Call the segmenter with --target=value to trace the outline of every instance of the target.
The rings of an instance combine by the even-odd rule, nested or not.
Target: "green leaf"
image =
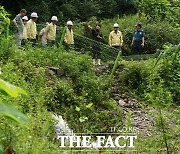
[[[94,103],[89,103],[91,104],[86,105],[86,108],[91,108],[93,104]]]
[[[88,120],[88,118],[84,116],[82,117],[80,117],[79,120],[81,123],[87,120]]]
[[[76,106],[75,110],[79,112],[80,110],[80,108]]]
[[[3,154],[3,152],[1,148],[0,150],[0,154]]]
[[[28,94],[23,90],[20,88],[13,85],[9,83],[4,81],[5,80],[0,79],[0,88],[4,91],[9,95],[13,97],[18,97],[20,93],[21,94],[26,94],[24,95]]]
[[[10,96],[2,89],[0,89],[0,93],[6,96]]]
[[[28,121],[28,120],[27,116],[22,113],[16,109],[13,105],[7,104],[0,102],[0,114],[1,114],[12,119],[13,120],[14,120],[20,123],[27,123]]]
[[[5,22],[9,25],[10,25],[10,19],[9,18],[5,18]]]

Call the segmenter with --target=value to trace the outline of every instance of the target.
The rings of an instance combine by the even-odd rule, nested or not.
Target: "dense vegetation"
[[[109,18],[119,15],[140,13],[141,15],[145,15],[149,20],[155,21],[159,21],[159,17],[164,20],[168,20],[167,19],[172,21],[179,20],[179,7],[178,9],[179,4],[179,0],[141,0],[143,1],[137,0],[94,0],[90,1],[84,0],[59,0],[55,1],[45,0],[41,1],[35,0],[36,1],[20,0],[16,0],[12,1],[1,1],[0,4],[4,6],[11,14],[15,15],[22,8],[26,8],[29,14],[34,11],[40,15],[40,21],[48,21],[52,15],[57,15],[60,20],[62,21],[70,19],[73,20],[77,20],[85,21],[94,16],[100,19]]]
[[[107,132],[112,125],[119,126],[125,125],[125,119],[122,119],[122,109],[110,96],[111,87],[107,75],[100,76],[96,76],[92,69],[91,59],[89,56],[73,53],[67,53],[58,49],[44,49],[38,48],[34,49],[30,48],[25,51],[16,49],[7,39],[1,40],[1,66],[3,71],[1,77],[5,80],[21,87],[28,92],[28,95],[15,99],[4,97],[0,97],[7,102],[12,103],[28,116],[29,122],[26,127],[18,125],[10,119],[3,120],[1,131],[7,133],[1,133],[1,144],[5,148],[10,146],[18,153],[24,152],[27,153],[39,153],[39,151],[55,153],[59,153],[60,150],[54,140],[53,125],[52,112],[60,114],[67,120],[69,125],[74,131],[93,132]],[[165,108],[179,103],[179,79],[178,75],[179,69],[179,54],[180,46],[167,49],[166,53],[158,62],[155,69],[154,66],[157,60],[149,60],[145,62],[130,62],[122,61],[119,68],[116,72],[116,77],[115,84],[119,83],[118,93],[127,93],[146,103]],[[176,138],[178,127],[173,127],[169,126],[173,133],[169,141],[170,147],[172,138]],[[47,68],[51,66],[55,66],[59,68],[59,74],[54,73]],[[147,144],[151,139],[149,136],[149,140],[143,141],[139,141],[138,144]],[[155,150],[162,147],[157,143],[162,142],[157,140]],[[175,110],[172,118],[178,118]],[[175,150],[177,145],[176,144],[172,146]],[[145,150],[143,146],[138,150]],[[167,71],[172,69],[175,71]],[[6,42],[5,46],[4,41]]]
[[[8,10],[17,12],[21,8],[26,5],[30,11],[43,10],[47,10],[47,14],[39,13],[42,17],[41,20],[48,20],[51,15],[55,12],[60,14],[59,8],[62,8],[61,19],[66,20],[69,16],[69,12],[72,13],[71,18],[83,20],[90,19],[87,22],[93,25],[97,22],[102,23],[102,28],[105,38],[104,42],[107,43],[107,39],[113,23],[118,22],[123,33],[124,37],[124,52],[131,52],[129,45],[132,37],[133,25],[138,21],[143,22],[143,27],[146,32],[146,53],[153,53],[158,50],[161,54],[158,58],[149,59],[145,61],[126,61],[121,59],[115,72],[113,78],[109,78],[114,62],[106,60],[109,66],[104,72],[97,73],[92,64],[92,59],[89,55],[73,51],[67,52],[61,47],[45,48],[37,47],[33,48],[28,44],[25,48],[17,49],[13,36],[8,36],[9,19],[9,15],[1,6],[0,23],[0,68],[2,69],[0,89],[1,94],[0,101],[3,102],[6,110],[2,112],[2,103],[0,103],[0,150],[8,152],[14,150],[17,154],[24,153],[28,153],[32,154],[45,153],[59,154],[65,152],[59,147],[59,143],[55,140],[54,125],[56,121],[52,117],[53,113],[60,114],[67,121],[70,128],[75,132],[95,133],[96,132],[108,132],[110,127],[134,126],[131,111],[124,117],[124,108],[115,101],[114,94],[125,94],[130,97],[137,99],[140,103],[140,107],[153,119],[154,125],[147,129],[151,135],[146,135],[140,132],[136,143],[137,153],[143,152],[147,153],[151,150],[153,154],[159,151],[170,153],[178,153],[179,147],[179,137],[180,123],[179,118],[180,87],[179,83],[180,69],[180,46],[179,41],[180,33],[178,17],[179,11],[179,3],[175,1],[160,0],[156,1],[152,0],[149,1],[145,0],[140,3],[137,1],[105,1],[86,1],[79,7],[78,3],[74,1],[68,2],[57,1],[53,3],[50,1],[46,0],[38,6],[39,1],[24,1],[21,3],[14,1],[12,3],[19,4],[17,8],[11,9],[6,0],[6,6]],[[22,88],[14,93],[20,97],[10,97],[13,91],[7,91],[7,87],[12,90],[14,86],[7,84],[9,86],[1,88],[5,80],[12,84]],[[100,18],[112,17],[118,14],[131,13],[137,12],[137,7],[140,8],[139,15],[131,15],[120,18],[106,19],[100,20]],[[82,24],[76,22],[75,27],[76,32],[83,35],[83,31]],[[87,16],[80,16],[82,10]],[[128,8],[133,6],[133,10],[129,12]],[[92,16],[97,16],[97,18],[89,18]],[[19,96],[19,93],[27,94]],[[151,12],[147,9],[156,10]],[[87,11],[93,14],[85,13]],[[19,116],[24,119],[18,119]],[[177,9],[170,9],[173,7]]]
[[[124,55],[128,55],[133,54],[132,50],[131,49],[131,43],[133,35],[134,30],[135,30],[134,26],[136,22],[138,22],[142,23],[143,28],[142,28],[145,32],[145,44],[144,53],[155,53],[159,49],[163,49],[163,45],[173,44],[175,45],[179,43],[180,33],[180,29],[178,23],[176,26],[175,21],[173,25],[171,22],[165,21],[164,20],[160,22],[149,22],[146,18],[142,17],[142,18],[137,15],[132,15],[130,16],[125,16],[119,19],[118,18],[101,20],[102,21],[98,21],[97,18],[93,17],[88,21],[87,20],[86,24],[91,24],[92,26],[100,22],[102,26],[102,32],[104,36],[104,38],[103,43],[108,44],[108,40],[109,34],[113,29],[113,24],[117,22],[120,26],[120,28],[121,32],[122,30],[124,43],[123,44],[123,53]],[[88,32],[82,25],[82,24],[77,23],[75,26],[75,32],[84,36],[89,37]],[[82,42],[77,42],[80,43]]]
[[[74,20],[78,19],[82,20],[86,20],[93,16],[96,16],[100,18],[108,18],[118,14],[117,12],[120,12],[120,14],[129,13],[133,13],[137,12],[137,7],[136,9],[137,4],[137,0],[130,0],[126,1],[122,0],[107,0],[109,1],[103,0],[94,0],[90,1],[84,0],[77,0],[79,1],[73,0],[61,0],[53,1],[53,2],[49,0],[39,1],[38,0],[34,1],[23,0],[19,1],[15,0],[16,1],[8,1],[0,2],[4,6],[6,6],[9,11],[14,14],[18,12],[21,8],[26,8],[29,13],[33,11],[35,11],[42,15],[41,16],[41,21],[45,21],[49,20],[51,15],[57,15],[59,19],[67,21],[65,20],[69,19]],[[16,6],[14,7],[12,9],[12,6]]]

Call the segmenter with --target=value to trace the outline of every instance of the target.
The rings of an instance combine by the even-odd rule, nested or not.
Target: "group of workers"
[[[131,44],[132,49],[135,55],[136,54],[142,54],[145,42],[145,38],[144,40],[145,35],[144,31],[140,28],[142,28],[142,25],[139,23],[138,23],[135,25],[136,29],[133,34],[133,36]],[[109,44],[110,46],[119,50],[121,50],[123,45],[123,38],[122,33],[119,29],[119,26],[116,22],[113,27],[114,29],[114,30],[110,32],[109,37]],[[99,24],[97,24],[95,29],[91,29],[93,28],[89,25],[88,26],[88,30],[89,28],[92,32],[92,38],[96,41],[101,42],[103,40],[103,36],[101,30],[101,25]],[[100,60],[100,54],[101,49],[95,45],[93,51],[93,61],[94,65],[97,58],[97,64],[100,65],[101,65]]]
[[[37,30],[36,23],[38,16],[36,12],[31,13],[31,17],[30,21],[26,15],[27,11],[23,8],[18,15],[14,18],[13,22],[16,28],[16,34],[15,32],[16,40],[16,45],[19,47],[24,44],[28,41],[32,42],[32,44],[35,44],[37,39]],[[58,19],[56,16],[52,16],[51,21],[51,23],[46,23],[44,28],[40,31],[39,35],[41,39],[41,42],[43,46],[50,46],[54,45],[56,38],[56,25],[58,21]],[[135,54],[141,54],[144,46],[144,35],[145,37],[144,31],[140,28],[142,28],[140,23],[135,24],[136,29],[134,32],[132,41],[131,45],[133,48]],[[114,27],[114,30],[110,32],[109,37],[109,45],[114,48],[121,50],[121,49],[123,45],[123,38],[122,33],[119,29],[119,26],[116,22],[113,27]],[[67,27],[64,39],[64,43],[69,47],[74,46],[74,38],[73,29],[73,24],[72,20],[67,22]],[[88,29],[90,29],[92,36],[93,40],[97,41],[98,42],[102,42],[103,38],[103,35],[101,31],[101,25],[99,24],[98,23],[94,29],[89,25],[88,24]],[[93,64],[95,65],[97,59],[97,65],[101,65],[100,55],[101,53],[101,49],[97,45],[93,45],[92,56],[93,54]]]
[[[31,13],[31,17],[30,21],[26,15],[27,11],[24,9],[22,9],[18,15],[14,18],[13,22],[15,26],[16,30],[15,32],[16,40],[16,44],[19,48],[20,47],[26,43],[28,41],[32,42],[33,46],[36,44],[38,33],[37,34],[37,29],[36,22],[38,18],[38,16],[36,12]],[[40,36],[42,45],[44,46],[48,45],[51,46],[55,44],[56,36],[56,25],[58,21],[58,19],[56,16],[52,16],[51,21],[50,23],[47,22],[44,28],[40,31],[39,36]],[[65,34],[65,38],[64,42],[69,45],[73,45],[74,43],[74,37],[72,28],[73,24],[72,21],[68,21],[67,24],[67,29]]]

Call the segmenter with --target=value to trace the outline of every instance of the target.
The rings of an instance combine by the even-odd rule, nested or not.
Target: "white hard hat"
[[[31,13],[31,17],[38,18],[37,14],[38,13],[35,12]]]
[[[118,28],[119,26],[116,22],[114,25],[114,28]]]
[[[72,26],[73,26],[73,22],[72,21],[69,21],[68,20],[67,25]]]
[[[52,16],[51,20],[54,21],[58,21],[57,16]]]
[[[28,19],[27,15],[26,17],[25,15],[22,19],[27,21]]]

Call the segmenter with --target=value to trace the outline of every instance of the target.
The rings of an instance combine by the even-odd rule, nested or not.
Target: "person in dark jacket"
[[[142,27],[143,26],[139,23],[138,23],[135,25],[136,29],[134,32],[132,41],[131,45],[133,48],[134,53],[137,54],[142,54],[144,46],[145,39],[144,41],[145,34],[143,30],[141,29]]]
[[[101,25],[99,24],[97,24],[95,29],[93,29],[90,25],[88,26],[92,33],[92,37],[94,41],[93,44],[93,48],[92,52],[93,56],[93,62],[94,66],[96,63],[96,59],[98,63],[98,65],[101,65],[101,60],[100,58],[101,54],[100,56],[101,52],[101,49],[98,43],[96,42],[101,42],[103,38],[103,37],[102,33],[100,29],[101,29]]]

